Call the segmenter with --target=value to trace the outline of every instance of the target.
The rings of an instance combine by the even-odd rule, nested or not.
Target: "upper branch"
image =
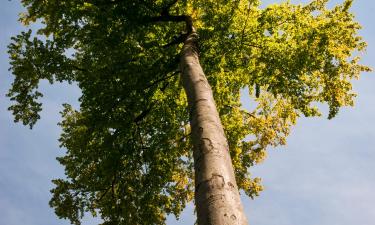
[[[162,9],[161,14],[162,15],[170,15],[170,14],[169,12],[171,7],[176,4],[178,0],[174,0],[168,4]]]
[[[154,17],[150,17],[146,19],[146,22],[185,22],[186,24],[186,29],[188,34],[195,32],[195,30],[193,26],[193,21],[191,16],[185,15],[171,15],[167,14],[167,15],[156,16]]]
[[[191,33],[195,32],[195,30],[193,26],[193,21],[191,16],[185,15],[171,15],[170,12],[170,8],[178,2],[178,0],[172,0],[171,2],[165,5],[165,7],[163,7],[161,11],[160,16],[149,17],[145,19],[145,22],[184,22],[186,23],[186,27],[187,35],[191,34]]]

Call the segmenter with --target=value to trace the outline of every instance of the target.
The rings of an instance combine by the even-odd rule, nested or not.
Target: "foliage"
[[[330,10],[326,6],[327,0],[314,0],[306,5],[294,5],[287,2],[261,9],[257,0],[206,0],[186,1],[148,0],[137,1],[103,0],[21,0],[28,11],[21,15],[20,21],[26,25],[36,22],[44,24],[35,33],[30,30],[13,37],[9,49],[11,69],[16,79],[7,95],[15,102],[10,108],[16,120],[32,127],[39,118],[42,107],[38,100],[42,95],[37,89],[40,80],[76,82],[82,91],[79,110],[65,104],[60,125],[63,130],[60,140],[61,145],[66,151],[66,155],[57,159],[65,168],[67,178],[54,180],[53,196],[50,203],[59,217],[70,219],[72,223],[79,224],[84,212],[99,213],[105,224],[164,224],[166,215],[172,213],[177,216],[192,198],[194,185],[189,120],[186,97],[180,83],[178,67],[182,44],[179,40],[185,33],[184,23],[169,21],[160,22],[154,19],[171,15],[191,15],[200,37],[200,60],[212,87],[217,105],[228,139],[238,185],[250,197],[256,196],[262,189],[259,178],[251,178],[248,169],[265,158],[267,146],[285,145],[290,128],[300,116],[321,116],[315,103],[326,103],[330,107],[328,118],[334,118],[340,107],[353,105],[352,79],[357,79],[361,71],[369,71],[367,67],[360,65],[357,53],[363,51],[366,45],[357,33],[360,27],[349,10],[352,0],[347,0]],[[255,103],[254,110],[248,111],[241,107],[240,94],[246,87]]]

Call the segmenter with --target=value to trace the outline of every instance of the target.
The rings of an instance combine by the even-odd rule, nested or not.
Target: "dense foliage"
[[[195,26],[200,37],[200,60],[213,90],[217,105],[228,139],[238,185],[250,197],[256,196],[262,189],[259,178],[251,178],[248,169],[265,158],[267,147],[285,144],[290,128],[300,116],[321,116],[316,103],[326,103],[329,107],[329,118],[335,117],[340,107],[353,105],[352,79],[369,68],[358,64],[359,58],[353,54],[363,51],[366,45],[357,33],[360,27],[349,11],[352,0],[346,0],[341,5],[328,9],[326,0],[314,0],[306,5],[294,5],[288,2],[261,9],[259,0],[180,0],[144,0],[132,1],[110,0],[21,0],[27,10],[19,19],[26,25],[36,22],[43,25],[36,31],[26,31],[14,37],[9,47],[11,66],[15,79],[8,95],[14,103],[10,108],[16,120],[32,127],[38,119],[42,107],[38,100],[42,95],[38,90],[38,81],[46,79],[52,82],[75,82],[83,92],[80,98],[80,109],[74,109],[69,105],[64,105],[60,143],[67,154],[57,159],[65,168],[67,178],[54,180],[53,196],[50,202],[59,217],[70,219],[72,223],[78,224],[85,212],[99,213],[105,224],[164,224],[166,215],[172,213],[177,216],[192,198],[194,185],[189,120],[186,97],[180,83],[179,70],[179,57],[185,32],[185,23],[165,19],[173,15],[189,15],[193,17]],[[240,96],[245,87],[249,90],[254,110],[249,112],[241,107]]]

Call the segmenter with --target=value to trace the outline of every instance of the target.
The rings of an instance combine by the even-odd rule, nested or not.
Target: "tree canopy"
[[[261,8],[259,0],[180,0],[142,0],[132,1],[110,0],[21,0],[27,11],[19,17],[22,24],[39,23],[43,25],[36,31],[25,31],[14,37],[9,47],[11,66],[15,78],[8,95],[14,103],[9,109],[13,112],[15,120],[31,127],[37,122],[42,106],[38,99],[43,96],[38,90],[39,81],[45,79],[51,83],[64,82],[76,83],[82,91],[79,110],[64,104],[60,144],[67,153],[57,159],[65,168],[66,178],[54,180],[53,196],[50,203],[59,217],[70,219],[72,223],[79,224],[84,213],[100,214],[106,224],[164,224],[167,214],[178,215],[193,196],[194,184],[189,118],[186,95],[181,85],[179,73],[179,57],[186,32],[185,25],[179,16],[188,15],[192,17],[199,37],[200,61],[210,83],[228,141],[238,186],[250,197],[256,196],[262,189],[259,178],[250,177],[249,168],[265,159],[267,147],[285,144],[291,127],[300,116],[321,116],[316,103],[323,103],[329,106],[328,118],[334,118],[340,107],[353,105],[352,79],[357,79],[362,71],[369,71],[368,67],[360,65],[358,53],[365,49],[366,44],[358,34],[360,27],[349,10],[353,0],[346,0],[340,5],[330,8],[326,7],[328,0],[313,0],[307,5],[297,5],[286,2]],[[241,107],[240,94],[246,87],[255,103],[254,110],[249,111]]]

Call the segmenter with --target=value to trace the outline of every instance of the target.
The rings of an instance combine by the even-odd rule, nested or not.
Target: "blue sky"
[[[375,220],[375,91],[375,73],[365,73],[360,80],[354,82],[354,86],[359,95],[354,108],[344,108],[334,120],[326,120],[325,118],[309,119],[302,118],[289,137],[287,146],[269,150],[269,158],[262,164],[251,169],[253,174],[262,178],[265,189],[255,201],[243,196],[245,210],[251,225],[286,225],[309,224],[330,225],[334,224],[347,225],[373,225]],[[80,93],[76,87],[62,84],[51,86],[42,81],[41,88],[45,94],[42,118],[32,131],[18,123],[14,125],[12,116],[6,109],[10,103],[5,95],[12,81],[11,75],[7,70],[9,66],[6,48],[10,37],[23,29],[17,21],[17,14],[23,10],[17,1],[0,0],[0,170],[0,225],[60,225],[69,224],[68,221],[58,219],[48,205],[50,197],[51,179],[63,176],[63,169],[54,158],[65,153],[58,146],[59,128],[57,124],[60,119],[61,104],[67,102],[77,106],[76,100]],[[362,63],[375,68],[375,28],[372,21],[375,21],[375,1],[365,0],[355,0],[352,10],[364,28],[361,32],[369,46]],[[166,224],[175,225],[186,225],[194,223],[193,206],[189,205],[178,222],[171,216]],[[89,218],[83,223],[88,225],[95,224],[95,220]],[[265,5],[275,1],[264,1]],[[330,1],[334,4],[341,1]]]

